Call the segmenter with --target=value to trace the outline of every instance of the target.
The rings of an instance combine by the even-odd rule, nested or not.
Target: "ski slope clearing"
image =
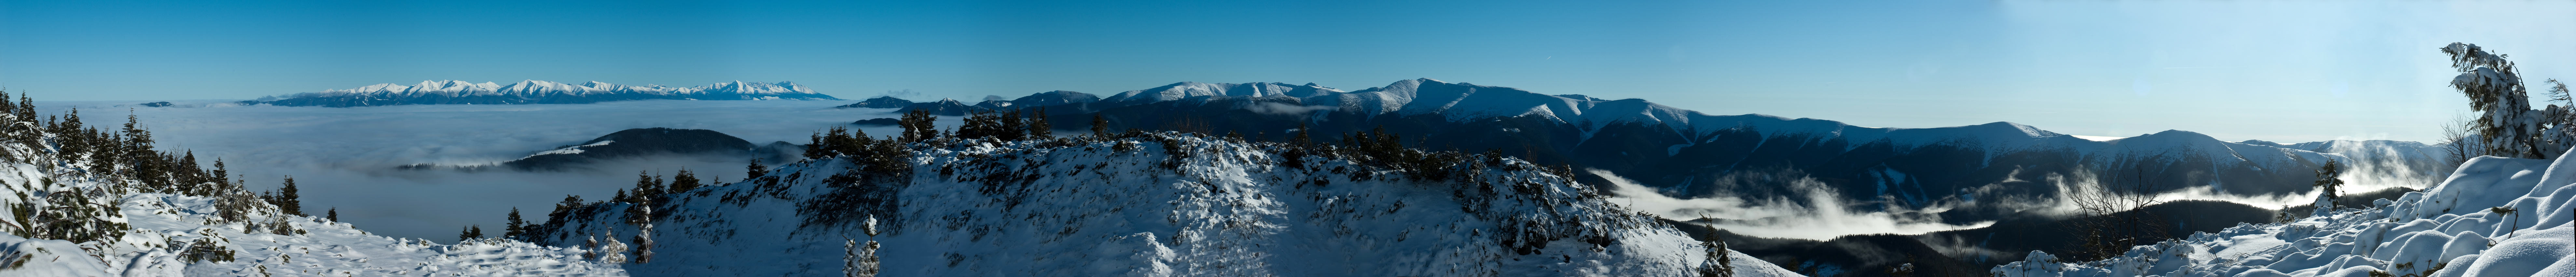
[[[2396,200],[2380,200],[2375,208],[2322,211],[2311,217],[2287,223],[2238,225],[2217,233],[2199,233],[2185,239],[2132,248],[2126,255],[2103,261],[2072,263],[2057,260],[2054,256],[2034,251],[2026,260],[1997,267],[1992,271],[2002,276],[2234,276],[2238,277],[2407,276],[2473,277],[2576,276],[2576,232],[2576,223],[2571,223],[2571,201],[2576,201],[2576,163],[2565,157],[2552,161],[2487,156],[2469,160],[2440,185],[2422,192],[2411,192]]]

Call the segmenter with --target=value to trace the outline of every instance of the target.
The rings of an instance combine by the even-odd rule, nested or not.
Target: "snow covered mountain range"
[[[805,86],[789,82],[765,83],[736,81],[691,87],[673,87],[657,85],[635,86],[593,82],[574,84],[529,80],[508,84],[482,83],[449,80],[445,81],[425,81],[409,86],[389,83],[346,89],[338,89],[288,95],[259,100],[244,101],[244,104],[265,104],[283,106],[308,106],[341,107],[434,104],[573,104],[612,101],[656,99],[691,100],[842,100],[831,96],[817,93]]]
[[[1263,140],[1285,140],[1302,127],[1320,139],[1382,127],[1401,135],[1416,147],[1470,150],[1495,149],[1542,164],[1563,164],[1602,169],[1681,196],[1729,194],[1760,198],[1801,193],[1776,189],[1778,184],[1729,182],[1736,175],[1790,171],[1824,180],[1841,195],[1896,207],[1918,207],[2004,197],[2049,196],[2057,192],[2047,184],[2010,184],[2014,180],[2044,180],[2048,176],[2092,176],[2103,183],[2115,179],[2150,182],[2158,192],[2203,188],[2236,195],[2274,195],[2305,192],[2315,169],[2329,160],[2344,162],[2383,179],[2429,184],[2450,168],[2438,146],[2392,141],[2323,142],[2288,145],[2257,141],[2227,142],[2193,132],[2174,130],[2108,140],[2087,139],[2008,122],[1937,128],[1866,128],[1829,120],[1761,115],[1712,115],[1636,99],[1611,100],[1576,94],[1548,95],[1512,88],[1414,78],[1356,91],[1280,83],[1178,83],[1099,98],[1077,92],[1053,91],[1013,100],[998,100],[970,105],[954,100],[912,103],[896,111],[927,110],[939,115],[960,115],[979,110],[1012,110],[1046,107],[1062,128],[1080,130],[1095,113],[1109,120],[1109,129],[1187,130],[1239,134]],[[1041,96],[1062,100],[1038,104],[1013,104]],[[1963,221],[1979,218],[1971,208],[1952,215]],[[871,102],[882,103],[911,102],[888,98]]]

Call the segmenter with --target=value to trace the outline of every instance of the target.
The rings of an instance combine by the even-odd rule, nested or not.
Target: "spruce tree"
[[[760,159],[755,158],[748,161],[746,168],[746,173],[747,177],[743,180],[747,181],[763,177],[768,173],[767,167],[762,164]]]
[[[309,216],[301,211],[299,190],[292,176],[289,175],[284,177],[283,185],[278,192],[276,204],[282,212],[299,216]]]
[[[326,213],[326,219],[332,222],[339,222],[339,220],[336,211],[336,207],[329,209]]]
[[[600,261],[604,263],[619,264],[627,261],[625,253],[629,248],[623,243],[614,239],[613,231],[610,233],[606,233],[602,236],[609,238],[601,248],[596,252],[601,253]]]
[[[634,263],[640,264],[649,262],[653,256],[652,248],[656,245],[651,237],[651,233],[653,226],[650,221],[652,210],[650,206],[640,206],[640,217],[648,219],[644,221],[638,226],[639,232],[632,240],[636,242],[635,255]]]
[[[517,238],[524,234],[526,222],[522,218],[518,208],[514,207],[509,213],[506,221],[505,232],[501,237],[508,238]]]
[[[693,190],[702,186],[701,181],[689,170],[682,168],[673,175],[669,185],[671,193],[680,193]]]
[[[2321,167],[2317,174],[2317,180],[2311,185],[2321,190],[2315,202],[2313,215],[2324,215],[2335,209],[2335,201],[2338,196],[2337,188],[2346,183],[2338,178],[2340,168],[2339,163],[2331,159]]]
[[[1047,112],[1045,107],[1038,107],[1029,115],[1028,130],[1028,138],[1035,139],[1045,139],[1052,138],[1052,127],[1048,120]]]
[[[482,237],[481,231],[479,230],[479,226],[474,226],[470,225],[461,229],[459,237],[459,243]]]
[[[639,171],[639,176],[632,195],[633,199],[632,203],[646,203],[663,195],[662,189],[663,181],[656,176],[652,175],[645,171]]]
[[[1296,133],[1291,143],[1298,146],[1312,146],[1313,141],[1309,134],[1311,133],[1309,125],[1301,121],[1296,129]]]
[[[913,110],[908,112],[898,120],[898,124],[904,131],[900,139],[904,142],[914,142],[938,138],[938,131],[934,123],[937,119],[926,110]]]
[[[999,119],[1000,123],[998,129],[994,131],[995,135],[1007,141],[1027,140],[1028,136],[1025,130],[1029,128],[1023,118],[1023,113],[1019,110],[1014,110],[1007,113],[1003,113]]]
[[[873,240],[873,236],[878,235],[875,218],[871,214],[863,224],[863,231],[871,238],[862,246],[855,240],[846,240],[845,245],[845,277],[873,277],[880,273],[880,259],[873,253],[881,247],[878,242]]]
[[[829,156],[830,147],[827,146],[827,141],[821,132],[817,132],[809,136],[809,143],[804,147],[802,155],[805,159],[821,159]]]
[[[1092,135],[1096,138],[1109,136],[1110,134],[1108,127],[1109,122],[1105,118],[1105,117],[1099,114],[1094,114],[1091,127]]]

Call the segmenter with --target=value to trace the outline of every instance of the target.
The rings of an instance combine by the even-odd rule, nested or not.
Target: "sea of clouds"
[[[666,174],[682,168],[730,182],[743,176],[746,161],[706,157],[664,157],[596,163],[590,169],[561,172],[402,170],[396,167],[413,164],[469,165],[497,163],[581,142],[623,129],[660,127],[716,130],[757,144],[778,141],[804,144],[811,133],[857,120],[898,116],[887,109],[835,109],[847,101],[713,101],[657,100],[575,104],[508,105],[413,105],[351,108],[243,106],[215,100],[174,102],[176,107],[143,107],[139,101],[39,101],[40,112],[51,115],[79,108],[84,123],[101,128],[119,128],[129,113],[154,134],[160,148],[192,150],[209,167],[219,157],[254,190],[274,189],[287,174],[297,179],[307,213],[320,217],[327,209],[338,208],[342,220],[383,235],[451,240],[464,225],[479,225],[496,235],[506,215],[514,206],[532,221],[540,221],[564,195],[577,195],[589,200],[606,199],[617,188],[632,188],[639,170]],[[895,127],[872,126],[859,129],[878,136],[897,134]],[[947,118],[941,124],[954,125],[957,119]]]

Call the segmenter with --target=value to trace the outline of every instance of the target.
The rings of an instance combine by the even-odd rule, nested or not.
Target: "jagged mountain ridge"
[[[744,276],[838,274],[845,240],[876,240],[886,274],[932,276],[971,275],[1057,276],[1694,276],[1703,250],[1698,242],[1648,216],[1610,204],[1596,189],[1510,158],[1470,159],[1451,165],[1458,176],[1447,181],[1416,180],[1417,176],[1284,146],[1166,133],[1111,140],[1061,139],[1008,142],[944,141],[909,146],[919,152],[899,157],[908,170],[884,171],[848,155],[786,165],[756,179],[668,194],[666,200],[649,201],[659,257],[679,262],[629,265],[630,272],[640,276]],[[591,237],[616,239],[640,231],[631,221],[635,203],[595,202],[581,205],[536,227],[532,240],[551,245],[575,245]],[[1784,270],[1732,252],[1740,276],[1793,276]],[[887,232],[871,237],[863,233],[856,220],[872,215]]]
[[[570,84],[533,80],[526,80],[505,85],[488,82],[478,83],[450,80],[446,81],[424,81],[414,85],[403,85],[388,83],[349,89],[337,89],[287,95],[273,99],[243,101],[244,104],[265,104],[281,106],[308,106],[343,107],[432,104],[574,104],[613,101],[659,99],[686,100],[842,100],[828,95],[817,93],[805,86],[789,82],[765,83],[734,81],[694,87],[673,87],[657,85],[635,86],[593,82]]]

